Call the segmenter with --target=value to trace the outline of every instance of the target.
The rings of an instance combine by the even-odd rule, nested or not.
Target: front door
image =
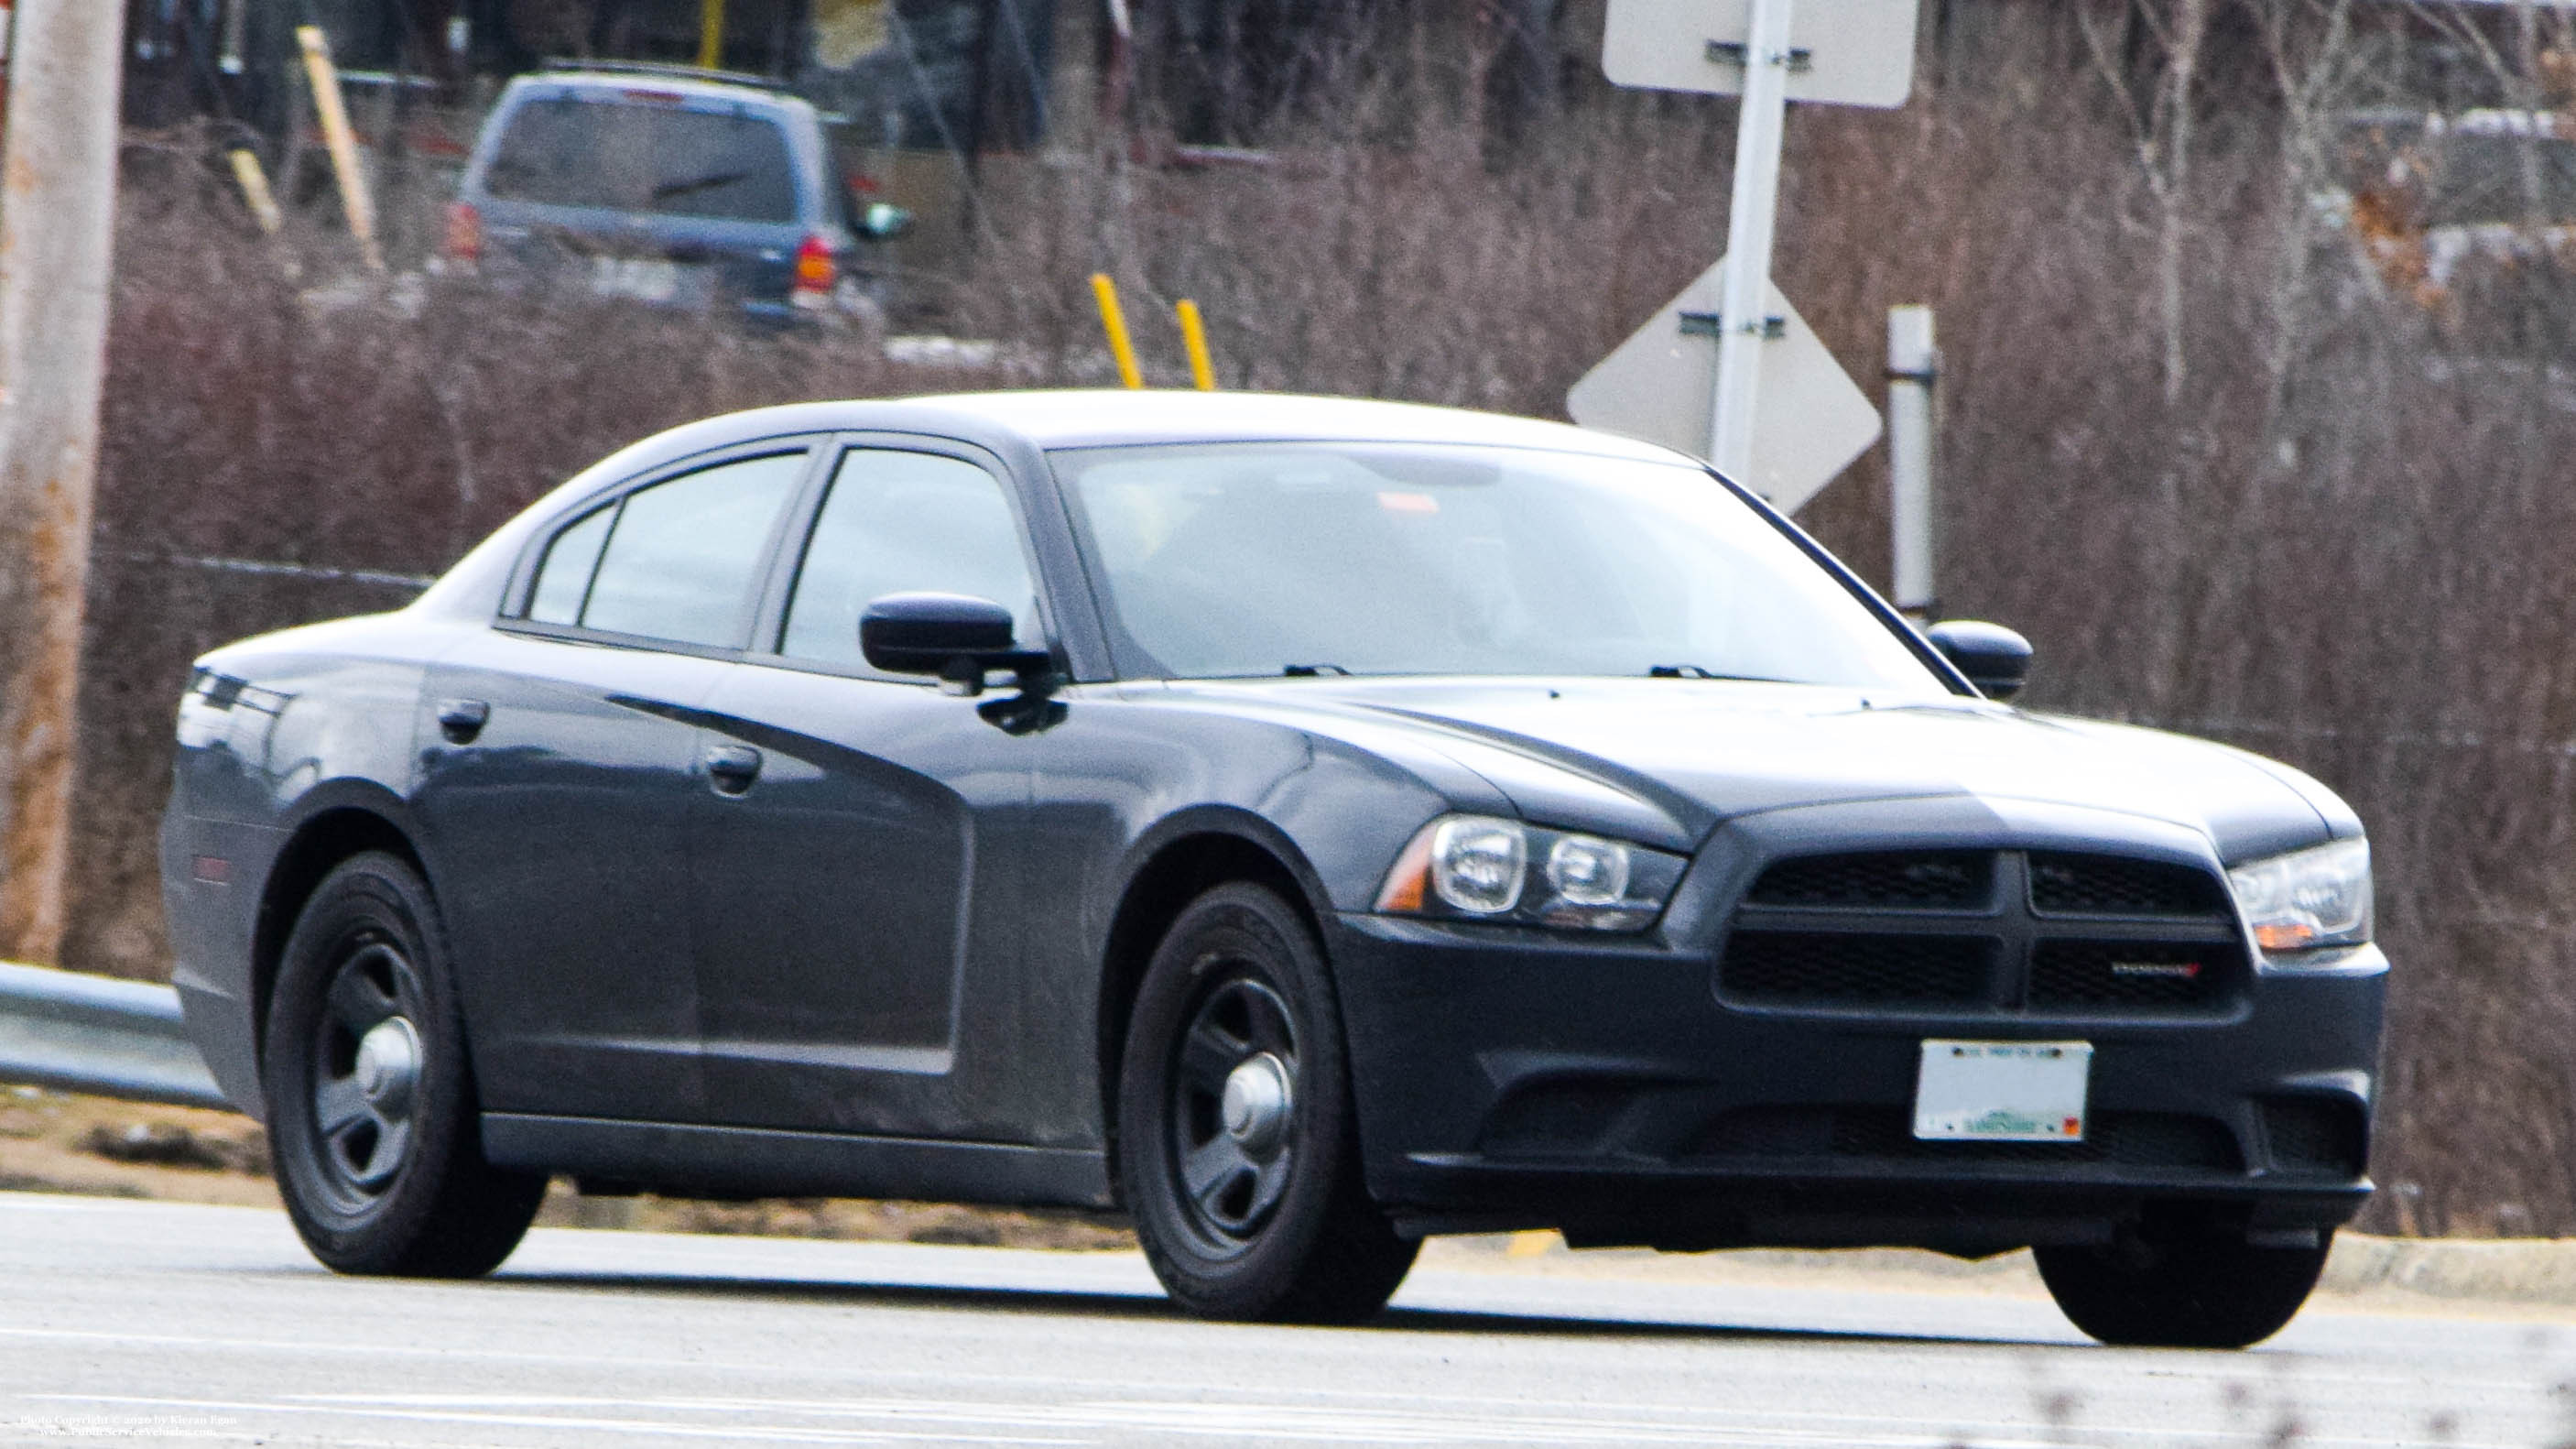
[[[892,592],[939,591],[991,599],[1015,610],[1023,642],[1044,637],[1020,521],[1001,478],[963,455],[861,446],[841,454],[806,541],[778,629],[776,653],[732,667],[705,704],[706,739],[693,828],[698,971],[711,1119],[730,1125],[993,1139],[1010,1131],[1007,1097],[960,1058],[970,1001],[978,1022],[1011,1009],[1029,777],[1023,745],[926,681],[874,672],[860,656],[856,624],[867,602]]]

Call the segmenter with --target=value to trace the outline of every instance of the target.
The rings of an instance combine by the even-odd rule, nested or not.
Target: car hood
[[[1770,810],[1854,801],[1959,797],[2068,806],[2145,817],[2206,835],[2224,859],[2239,860],[2359,831],[2358,822],[2331,792],[2287,766],[2211,742],[2134,727],[2045,715],[1966,698],[1876,695],[1851,689],[1755,682],[1684,680],[1443,681],[1296,680],[1187,688],[1297,710],[1319,734],[1335,734],[1330,720],[1398,722],[1489,782],[1532,820],[1693,846],[1724,819]]]

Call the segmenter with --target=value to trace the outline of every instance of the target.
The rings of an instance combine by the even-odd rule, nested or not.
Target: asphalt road
[[[1135,1256],[543,1230],[491,1281],[451,1284],[332,1278],[309,1260],[280,1215],[258,1210],[0,1193],[0,1443],[436,1445],[1324,1443],[1981,1446],[2557,1444],[2576,1423],[2552,1388],[2576,1375],[2576,1322],[2313,1310],[2272,1344],[2247,1354],[2111,1351],[2082,1341],[2043,1299],[1986,1291],[1743,1285],[1449,1266],[1419,1270],[1380,1324],[1347,1331],[1200,1324],[1171,1313]]]

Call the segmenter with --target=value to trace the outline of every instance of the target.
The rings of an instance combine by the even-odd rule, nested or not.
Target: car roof
[[[1004,439],[1044,451],[1085,447],[1259,441],[1416,442],[1504,446],[1697,466],[1695,460],[1653,444],[1560,423],[1443,406],[1346,398],[1232,391],[1069,389],[970,393],[786,405],[708,419],[649,441],[669,457],[762,435],[820,431],[880,431],[942,433],[987,444]]]
[[[693,73],[682,67],[604,67],[599,69],[553,68],[523,73],[510,81],[511,90],[550,88],[570,92],[594,92],[606,98],[627,91],[648,91],[699,101],[712,101],[790,109],[811,107],[806,100],[752,77],[733,78],[722,72]]]
[[[510,566],[528,537],[610,484],[720,450],[774,438],[842,432],[910,434],[959,440],[1034,463],[1036,454],[1069,448],[1234,442],[1331,442],[1464,444],[1519,448],[1701,468],[1699,461],[1657,445],[1559,423],[1449,407],[1345,398],[1217,391],[1092,389],[972,393],[790,404],[710,417],[641,440],[587,468],[492,535],[415,604],[416,610],[488,618]]]
[[[1636,441],[1553,422],[1433,405],[1348,398],[1248,392],[1090,389],[933,396],[919,400],[922,406],[960,409],[1010,428],[1044,449],[1154,442],[1317,440],[1462,442],[1670,459],[1676,455]]]

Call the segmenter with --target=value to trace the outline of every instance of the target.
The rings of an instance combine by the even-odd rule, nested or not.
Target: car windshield
[[[732,111],[695,110],[663,102],[546,99],[528,102],[514,112],[489,169],[486,185],[494,198],[668,215],[766,222],[793,221],[796,211],[792,165],[784,132],[775,121]]]
[[[1183,678],[1350,674],[1579,675],[1721,677],[1947,692],[1916,654],[1798,545],[1702,471],[1682,465],[1508,448],[1323,443],[1111,448],[1058,451],[1052,460],[1078,513],[1125,674]]]

